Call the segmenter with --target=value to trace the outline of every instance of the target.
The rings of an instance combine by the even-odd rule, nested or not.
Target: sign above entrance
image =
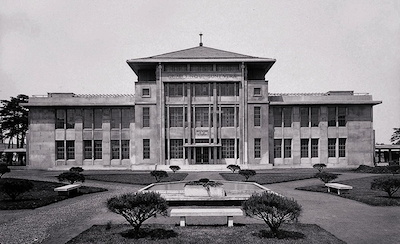
[[[195,128],[195,138],[200,138],[198,139],[206,138],[210,138],[210,132],[209,128]],[[212,134],[211,132],[211,136],[212,138]]]
[[[192,82],[199,81],[220,81],[218,82],[225,81],[241,81],[241,73],[225,74],[206,73],[206,74],[202,73],[200,74],[164,74],[161,79],[165,82],[175,82],[188,81]]]

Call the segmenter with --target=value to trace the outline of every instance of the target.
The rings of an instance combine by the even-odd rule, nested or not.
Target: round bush
[[[227,168],[232,171],[233,174],[235,171],[239,171],[240,170],[240,166],[231,164],[232,165],[228,165]]]
[[[395,193],[400,189],[400,178],[390,177],[379,177],[381,178],[374,179],[372,183],[371,184],[371,189],[376,190],[380,190],[386,192],[391,199]]]
[[[71,171],[68,172],[61,173],[58,177],[57,175],[57,177],[59,181],[67,181],[71,184],[78,181],[80,182],[84,182],[85,180],[85,176],[77,172]]]
[[[69,171],[74,172],[80,173],[84,171],[84,169],[80,167],[71,167]]]
[[[316,174],[315,173],[315,177],[319,179],[325,183],[327,183],[337,178],[338,176],[336,174],[324,172],[320,172]]]
[[[327,165],[326,164],[320,163],[318,164],[314,164],[313,167],[314,168],[318,170],[320,172],[322,172],[325,167],[326,169]]]
[[[156,181],[159,182],[160,182],[162,178],[164,178],[168,177],[168,173],[166,171],[160,170],[155,170],[150,172],[151,176],[155,177]]]
[[[175,165],[171,165],[169,168],[175,173],[177,171],[181,169],[180,166]]]
[[[3,184],[1,190],[7,194],[13,201],[20,195],[33,189],[34,184],[31,181],[27,180],[6,180]]]
[[[252,176],[256,175],[256,171],[255,170],[245,169],[243,170],[239,170],[239,174],[245,177],[245,180],[248,181],[248,179]]]

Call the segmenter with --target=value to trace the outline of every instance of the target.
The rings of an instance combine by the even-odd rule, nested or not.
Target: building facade
[[[356,94],[351,91],[334,91],[318,94],[270,94],[265,76],[276,60],[268,58],[259,58],[201,46],[146,58],[127,60],[128,64],[138,77],[135,86],[135,95],[78,95],[70,93],[50,93],[46,96],[34,96],[29,99],[29,110],[28,165],[33,168],[55,169],[76,166],[88,168],[118,168],[141,169],[167,168],[171,165],[178,165],[184,170],[223,170],[230,164],[237,164],[243,168],[258,169],[269,169],[275,167],[311,167],[316,163],[324,163],[331,167],[355,167],[361,164],[373,165],[374,149],[374,135],[372,119],[373,106],[380,103],[367,94]]]

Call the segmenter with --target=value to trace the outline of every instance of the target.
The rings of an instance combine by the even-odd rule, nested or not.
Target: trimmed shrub
[[[7,164],[0,164],[0,178],[6,173],[7,173],[11,171],[10,168],[8,168]]]
[[[389,198],[392,198],[395,193],[400,189],[400,178],[390,177],[379,177],[381,178],[374,179],[371,184],[371,189],[374,190],[380,190],[385,192],[388,194]]]
[[[261,194],[254,194],[247,200],[242,204],[242,209],[245,211],[246,215],[255,218],[259,218],[263,220],[269,227],[274,237],[277,237],[281,224],[287,222],[291,222],[296,221],[300,214],[302,209],[300,205],[293,199],[286,198],[272,193],[264,192]]]
[[[393,175],[398,174],[400,173],[400,166],[398,165],[391,165],[387,166],[387,168]]]
[[[227,168],[233,172],[231,173],[235,173],[235,171],[239,171],[240,170],[240,166],[231,164],[232,165],[228,165]]]
[[[28,180],[17,180],[19,181],[6,180],[3,184],[1,190],[5,193],[14,201],[20,195],[33,189],[33,185],[34,186],[32,182]]]
[[[325,183],[327,183],[337,178],[338,176],[336,174],[324,172],[320,172],[316,174],[315,173],[315,177],[319,179]]]
[[[202,178],[198,180],[198,182],[205,183],[209,182],[210,180],[207,178]]]
[[[326,166],[328,165],[321,163],[317,164],[315,164],[314,163],[313,168],[317,169],[320,173],[321,172],[325,169],[324,168],[328,167]]]
[[[134,236],[138,236],[140,227],[144,221],[152,217],[156,217],[156,214],[159,214],[163,216],[167,216],[167,212],[168,206],[166,201],[159,193],[153,192],[138,192],[136,193],[131,193],[125,194],[108,199],[107,204],[108,209],[113,212],[121,215],[134,227],[133,232]]]
[[[179,166],[175,165],[171,165],[169,168],[175,173],[175,172],[180,170],[181,168]]]
[[[255,170],[245,169],[243,170],[239,170],[239,174],[245,177],[245,181],[249,181],[247,180],[252,176],[256,175],[256,171]]]
[[[60,182],[64,181],[68,181],[71,184],[78,181],[80,182],[84,182],[85,180],[85,176],[77,172],[73,171],[68,171],[70,172],[66,172],[62,173],[58,176],[57,177]]]
[[[84,169],[80,167],[71,167],[69,171],[74,172],[80,173],[84,171]]]
[[[168,177],[168,173],[166,171],[160,170],[155,170],[150,172],[151,176],[155,177],[156,181],[156,182],[160,182],[162,178],[164,178]]]

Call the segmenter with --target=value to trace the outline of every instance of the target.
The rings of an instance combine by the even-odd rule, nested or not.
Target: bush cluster
[[[175,173],[175,172],[180,170],[181,169],[180,166],[175,165],[171,165],[169,168]]]
[[[242,169],[244,170],[239,170],[239,174],[245,177],[245,181],[249,181],[247,180],[252,176],[256,175],[256,171],[254,170],[246,169]]]
[[[233,172],[231,173],[235,173],[235,171],[239,171],[241,169],[240,166],[231,164],[232,165],[228,165],[227,168]]]
[[[326,166],[328,165],[321,163],[317,164],[315,164],[314,163],[313,168],[317,169],[320,173],[321,172],[325,169],[324,168],[328,167]]]
[[[3,182],[1,190],[5,193],[14,201],[20,195],[33,189],[34,185],[31,181],[27,180],[5,180],[5,182]]]
[[[152,176],[155,178],[156,182],[160,182],[162,178],[166,178],[168,177],[168,173],[166,171],[160,170],[153,170],[155,171],[151,171],[150,174]]]
[[[315,177],[319,179],[325,183],[327,183],[337,178],[338,176],[336,174],[324,172],[320,172],[315,174]]]
[[[374,179],[371,184],[371,189],[376,190],[380,190],[385,192],[388,194],[389,198],[392,198],[395,193],[400,189],[400,178],[390,177],[379,177],[381,178]]]

